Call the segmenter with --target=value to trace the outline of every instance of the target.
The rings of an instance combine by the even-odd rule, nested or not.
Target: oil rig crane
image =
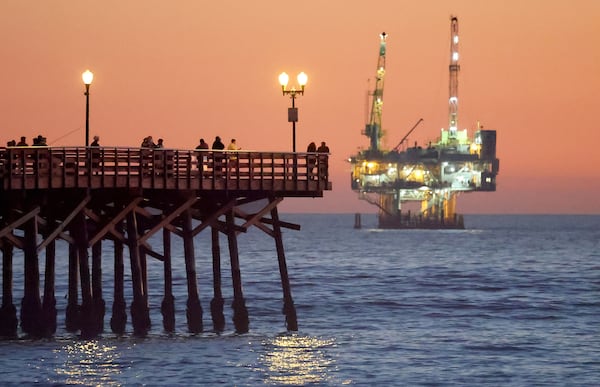
[[[363,134],[370,138],[370,151],[376,153],[380,151],[380,140],[383,135],[381,124],[383,101],[383,96],[385,73],[386,47],[386,40],[387,34],[384,32],[380,34],[380,41],[379,52],[376,76],[375,88],[371,95],[372,103],[370,114],[370,120],[366,125]]]
[[[460,70],[458,48],[458,17],[451,16],[449,83],[449,115],[448,130],[442,129],[438,140],[423,148],[416,145],[400,151],[400,145],[422,120],[415,125],[396,147],[390,150],[381,149],[380,141],[383,134],[381,127],[387,34],[381,33],[375,87],[373,92],[370,119],[363,132],[370,140],[369,149],[360,151],[349,159],[352,166],[351,187],[361,198],[378,207],[379,228],[430,228],[435,229],[448,228],[459,229],[464,228],[463,218],[456,213],[456,199],[459,193],[478,191],[496,191],[496,179],[499,169],[499,161],[496,157],[496,130],[482,130],[479,124],[472,138],[468,137],[467,130],[458,130],[458,74]],[[410,205],[420,203],[420,208]]]

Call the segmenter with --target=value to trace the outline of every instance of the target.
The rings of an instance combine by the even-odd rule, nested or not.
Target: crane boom
[[[414,130],[423,120],[423,118],[420,118],[417,122],[408,132],[393,149],[393,151],[398,151],[400,148],[402,144]]]
[[[458,73],[460,69],[459,60],[458,44],[459,40],[458,33],[458,20],[456,16],[451,16],[451,35],[450,54],[449,77],[449,138],[456,138],[458,123]]]
[[[381,123],[383,99],[383,92],[385,73],[386,43],[387,34],[384,32],[380,34],[380,41],[375,88],[371,94],[372,100],[372,104],[369,121],[366,125],[365,130],[363,134],[370,138],[370,146],[369,150],[376,152],[380,151],[380,140],[383,134],[381,127]]]

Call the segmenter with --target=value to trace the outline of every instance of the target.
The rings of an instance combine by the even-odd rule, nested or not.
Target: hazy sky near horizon
[[[600,213],[600,124],[600,0],[405,1],[311,0],[296,2],[269,0],[246,1],[158,0],[95,1],[91,0],[3,0],[0,4],[0,25],[2,69],[0,73],[0,142],[43,134],[52,145],[83,145],[85,140],[85,100],[81,73],[88,68],[95,74],[90,91],[90,137],[98,133],[104,146],[139,146],[144,136],[163,137],[168,148],[194,148],[201,136],[211,142],[217,134],[227,141],[233,136],[245,150],[292,151],[292,130],[286,114],[291,101],[282,95],[276,76],[286,70],[293,86],[296,74],[304,70],[309,78],[304,96],[298,98],[297,149],[303,151],[310,141],[327,141],[332,151],[330,167],[333,190],[320,199],[285,199],[279,210],[299,212],[373,212],[377,209],[359,200],[350,189],[350,166],[346,159],[369,142],[361,133],[367,118],[367,92],[374,84],[380,33],[387,32],[387,63],[383,113],[384,143],[393,148],[420,118],[425,119],[408,139],[423,144],[435,139],[448,120],[448,80],[450,15],[458,16],[460,33],[459,128],[472,131],[479,121],[486,129],[497,129],[497,154],[501,161],[496,193],[465,193],[458,198],[459,213]]]

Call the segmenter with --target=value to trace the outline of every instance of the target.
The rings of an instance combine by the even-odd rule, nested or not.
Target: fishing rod
[[[73,130],[68,132],[62,136],[57,138],[48,144],[49,145],[51,145],[60,140],[76,132],[81,130],[83,128],[79,127]]]

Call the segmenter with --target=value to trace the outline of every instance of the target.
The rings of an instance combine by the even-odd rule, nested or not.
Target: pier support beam
[[[13,338],[17,337],[18,322],[16,308],[13,303],[13,294],[12,290],[13,282],[12,270],[13,260],[13,246],[9,243],[3,242],[1,246],[3,256],[2,279],[3,277],[2,288],[2,304],[0,310],[0,336]]]
[[[151,327],[151,322],[149,314],[148,286],[147,273],[147,256],[144,247],[140,244],[138,244],[139,257],[141,277],[142,283],[142,291],[144,300],[144,304],[148,312],[145,317],[146,319],[145,325],[148,332]]]
[[[138,239],[138,230],[136,216],[134,210],[128,215],[127,222],[127,228],[128,244],[130,256],[133,293],[133,300],[131,306],[131,313],[132,323],[134,331],[134,335],[139,336],[145,336],[148,332],[150,328],[148,324],[149,318],[149,311],[146,298],[143,292],[143,282]]]
[[[79,267],[78,260],[78,254],[76,246],[72,244],[69,244],[68,251],[69,256],[68,261],[68,298],[66,310],[65,324],[67,332],[77,332],[80,328],[80,316],[79,318],[80,308],[78,302]]]
[[[124,294],[124,264],[123,253],[124,249],[123,242],[115,237],[114,244],[114,297],[112,309],[112,316],[110,321],[111,331],[119,335],[124,334],[127,320],[126,305]],[[122,221],[115,227],[120,233],[122,230]]]
[[[98,240],[92,247],[92,292],[96,324],[96,331],[101,334],[104,330],[105,302],[103,298],[102,289],[102,242]]]
[[[282,286],[284,303],[283,309],[283,313],[286,317],[286,326],[289,331],[297,331],[298,329],[296,310],[294,304],[291,293],[291,288],[288,275],[281,230],[277,207],[274,207],[271,211],[271,215],[273,222],[273,228],[275,240]]]
[[[196,275],[196,270],[194,252],[192,221],[191,212],[187,209],[182,215],[183,224],[182,237],[183,235],[185,262],[187,278],[188,296],[186,313],[189,332],[196,333],[202,332],[203,328],[202,317],[203,313],[198,293],[198,289]]]
[[[225,327],[225,319],[223,311],[224,307],[224,301],[221,288],[222,284],[221,269],[220,242],[219,244],[219,231],[216,227],[211,227],[212,249],[213,271],[213,298],[210,303],[211,311],[211,316],[213,324],[213,328],[215,332],[222,332]]]
[[[32,217],[24,225],[24,295],[21,305],[21,327],[24,332],[34,337],[42,337],[44,332],[42,306],[40,296],[39,266],[37,250],[37,222],[36,217]]]
[[[237,333],[247,333],[249,330],[249,319],[242,288],[241,271],[239,261],[237,241],[233,210],[226,212],[227,233],[229,249],[234,296],[232,307],[234,312],[233,317],[234,326]]]
[[[50,337],[55,334],[57,326],[57,315],[55,293],[55,241],[51,240],[46,247],[46,260],[44,286],[43,305],[43,321],[45,328],[44,337]]]
[[[170,231],[165,227],[163,230],[163,243],[164,249],[163,253],[164,261],[164,297],[161,306],[161,313],[163,317],[163,327],[167,332],[171,333],[175,331],[175,313],[174,298],[172,288],[172,277],[171,254],[171,238]]]
[[[90,273],[88,249],[88,240],[87,223],[83,211],[75,216],[74,226],[72,230],[78,254],[78,258],[81,290],[82,302],[80,309],[80,327],[81,337],[85,339],[96,337],[99,332],[97,330],[96,317],[92,292]]]

